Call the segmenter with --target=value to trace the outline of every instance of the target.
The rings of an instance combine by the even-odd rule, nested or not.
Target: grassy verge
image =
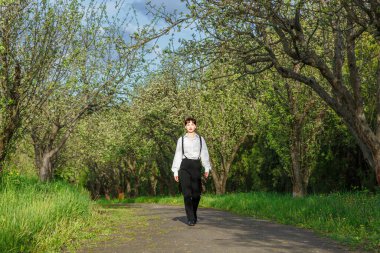
[[[92,204],[88,194],[82,190],[62,182],[41,183],[36,179],[20,176],[14,173],[2,174],[0,181],[0,252],[59,252],[62,248],[64,244],[71,240],[76,232],[86,226],[92,214],[91,208]]]
[[[107,206],[101,207],[97,207],[94,217],[88,227],[82,230],[81,233],[78,233],[73,243],[68,245],[66,249],[67,252],[75,252],[79,249],[83,252],[91,252],[109,247],[110,248],[117,246],[124,245],[128,241],[136,239],[136,236],[139,232],[149,230],[147,217],[138,215],[138,209],[130,208],[126,208],[123,206]]]
[[[290,195],[286,195],[271,193],[248,193],[228,194],[219,196],[213,195],[206,195],[202,197],[201,204],[202,207],[210,207],[230,211],[238,214],[256,217],[257,218],[273,220],[279,223],[292,225],[313,230],[320,234],[334,239],[356,248],[363,248],[370,251],[376,252],[380,252],[380,195],[360,192],[356,193],[341,193],[326,195],[313,195],[303,198],[294,199]],[[176,197],[141,197],[133,199],[128,199],[124,202],[155,203],[181,205],[183,204],[182,197],[178,196]],[[100,204],[110,203],[109,201],[101,200]]]

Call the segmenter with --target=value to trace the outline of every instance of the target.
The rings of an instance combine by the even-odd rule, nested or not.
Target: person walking
[[[190,226],[194,226],[197,222],[197,210],[201,196],[201,171],[202,165],[205,169],[204,175],[207,180],[211,168],[208,150],[204,138],[199,135],[195,132],[196,128],[196,119],[192,117],[188,117],[184,121],[186,131],[185,135],[180,137],[177,142],[176,150],[171,170],[173,171],[175,181],[180,182],[184,199],[185,210],[187,218],[187,224]]]

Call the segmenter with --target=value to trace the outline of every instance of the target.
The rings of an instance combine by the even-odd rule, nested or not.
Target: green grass
[[[130,208],[126,208],[123,206],[107,206],[101,207],[97,206],[94,218],[87,228],[84,228],[76,238],[74,243],[67,245],[67,252],[75,252],[79,249],[85,252],[92,252],[96,249],[108,247],[112,248],[112,247],[125,245],[126,242],[136,239],[136,234],[142,231],[150,230],[149,229],[147,216],[142,216],[138,214],[138,209]]]
[[[0,252],[59,252],[65,243],[68,243],[75,233],[85,227],[92,214],[91,207],[92,203],[86,191],[77,188],[63,182],[40,183],[36,178],[25,177],[12,173],[2,174],[0,184]]]
[[[110,229],[118,225],[122,231],[129,231],[124,237],[133,238],[133,232],[146,226],[144,219],[136,223],[137,216],[130,209],[126,219],[125,210],[114,208],[99,208],[93,205],[87,192],[62,182],[41,183],[36,179],[20,176],[16,174],[9,173],[2,176],[0,182],[0,252],[58,252],[68,244],[72,250],[84,241],[93,242],[95,237],[100,241],[107,241],[115,231]],[[288,195],[269,193],[244,193],[220,195],[206,195],[202,197],[201,206],[227,210],[238,214],[245,215],[310,229],[356,248],[362,248],[375,252],[380,252],[380,194],[374,194],[363,192],[355,193],[339,193],[327,195],[313,195],[303,198],[295,199]],[[174,197],[141,197],[127,200],[123,202],[156,203],[178,205],[183,205],[183,200],[181,196]],[[120,203],[118,200],[109,201],[99,200],[100,204]]]
[[[293,198],[289,195],[270,193],[243,193],[220,195],[207,195],[203,196],[200,204],[203,207],[210,207],[230,211],[237,214],[275,221],[279,223],[293,225],[304,228],[311,229],[322,235],[327,236],[355,248],[361,248],[375,252],[380,252],[380,195],[363,192],[355,193],[340,193],[325,195],[313,195],[303,198]],[[183,201],[181,196],[174,197],[141,197],[133,199],[128,199],[124,202],[133,202],[156,203],[178,205],[182,205]],[[100,204],[110,203],[109,201],[101,200]],[[112,202],[119,202],[115,200]]]

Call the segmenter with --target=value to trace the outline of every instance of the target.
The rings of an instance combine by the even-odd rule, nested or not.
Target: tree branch
[[[363,100],[361,94],[361,81],[360,83],[358,68],[356,63],[355,46],[355,41],[348,34],[348,37],[346,41],[347,45],[347,55],[348,65],[350,76],[350,78],[349,78],[351,86],[353,90],[354,100],[356,110],[361,114],[363,114],[364,113],[363,108]]]
[[[376,76],[377,74],[377,88],[376,105],[376,135],[378,140],[380,140],[380,52],[377,57],[378,57],[378,62],[377,71]]]

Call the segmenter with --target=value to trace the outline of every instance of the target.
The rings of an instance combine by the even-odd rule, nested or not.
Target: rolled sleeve
[[[202,165],[205,169],[205,172],[209,172],[211,170],[211,166],[210,161],[209,154],[206,142],[202,136],[201,141],[202,139],[202,144],[201,159]]]
[[[182,142],[180,137],[177,142],[177,144],[175,154],[173,161],[172,167],[171,170],[173,171],[174,175],[174,176],[178,176],[178,171],[180,167],[182,159]]]

